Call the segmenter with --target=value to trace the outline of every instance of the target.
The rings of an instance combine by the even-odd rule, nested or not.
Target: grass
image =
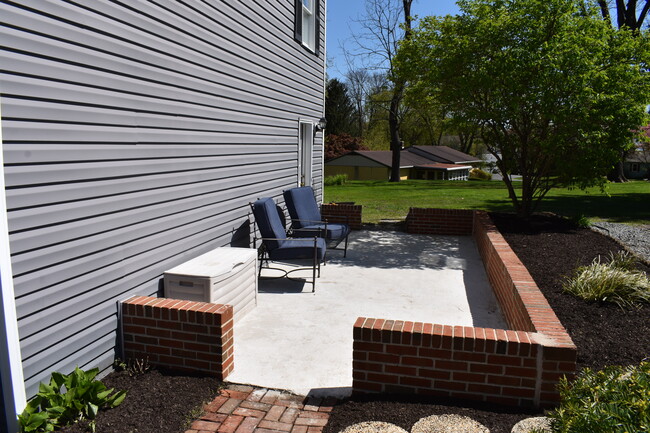
[[[504,183],[499,181],[440,181],[408,180],[397,183],[382,181],[348,181],[345,185],[325,186],[325,202],[342,201],[352,201],[363,206],[363,222],[376,223],[383,219],[404,219],[410,207],[425,207],[455,209],[476,209],[508,212],[514,210]],[[632,181],[619,184],[614,183],[608,184],[606,193],[601,192],[599,188],[592,188],[585,191],[574,189],[553,189],[542,202],[539,211],[550,211],[571,218],[584,217],[592,221],[605,221],[635,224],[650,224],[650,181]]]

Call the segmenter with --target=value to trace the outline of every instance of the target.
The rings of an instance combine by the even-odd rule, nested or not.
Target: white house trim
[[[2,402],[7,418],[7,426],[0,426],[0,430],[11,432],[18,432],[17,415],[22,412],[26,404],[26,395],[24,383],[14,293],[13,278],[10,255],[5,191],[2,128],[0,128],[0,275],[0,369],[2,377]],[[2,116],[0,110],[0,121]]]

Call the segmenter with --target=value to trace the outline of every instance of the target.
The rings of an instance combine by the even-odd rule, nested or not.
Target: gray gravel
[[[616,240],[623,245],[642,260],[650,265],[650,226],[633,226],[621,223],[601,222],[596,222],[591,225],[592,230],[602,233]]]

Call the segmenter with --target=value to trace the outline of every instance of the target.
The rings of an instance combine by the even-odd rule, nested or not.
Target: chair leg
[[[317,243],[317,239],[315,236],[314,241],[314,252],[312,268],[312,293],[315,293],[316,275],[316,267],[318,263],[319,270],[318,275],[320,278],[320,263],[318,260]]]
[[[347,250],[348,244],[349,232],[347,236],[346,234],[345,242],[344,253],[344,258],[346,258],[347,254]]]

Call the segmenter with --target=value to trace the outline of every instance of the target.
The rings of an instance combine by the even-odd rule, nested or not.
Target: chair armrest
[[[292,223],[295,222],[315,223],[320,223],[325,224],[328,222],[324,220],[313,220],[295,219],[291,219]]]

